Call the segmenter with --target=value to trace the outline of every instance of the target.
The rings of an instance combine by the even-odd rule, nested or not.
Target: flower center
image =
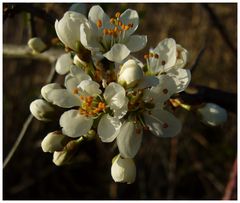
[[[120,43],[124,41],[125,39],[126,31],[127,31],[132,28],[133,28],[133,23],[125,24],[123,24],[120,18],[121,14],[120,12],[116,12],[114,16],[115,17],[110,18],[109,23],[114,26],[111,28],[104,28],[103,24],[101,20],[97,20],[96,24],[99,29],[103,27],[102,31],[103,35],[102,43],[106,49],[110,49],[114,44],[115,43]]]
[[[85,117],[92,116],[97,116],[103,112],[104,112],[106,108],[106,104],[104,102],[100,101],[98,101],[96,97],[90,96],[80,96],[80,100],[82,101],[81,105],[79,109],[79,113],[82,115],[87,116]]]

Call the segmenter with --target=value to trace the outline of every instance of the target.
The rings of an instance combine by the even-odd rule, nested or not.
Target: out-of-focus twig
[[[212,21],[214,26],[216,26],[216,27],[219,31],[219,32],[224,40],[232,51],[235,56],[237,56],[237,50],[235,46],[233,45],[227,32],[226,31],[226,30],[222,24],[218,17],[212,8],[206,3],[202,4],[201,4],[206,11],[207,11]]]
[[[198,66],[202,56],[206,48],[205,45],[204,45],[199,52],[193,64],[190,68],[192,75],[193,73],[196,69],[197,65]]]
[[[32,114],[30,114],[25,121],[21,130],[13,146],[8,154],[5,159],[3,163],[3,168],[5,168],[13,156],[17,149],[19,145],[27,131],[33,119],[33,118]],[[56,75],[55,69],[55,65],[56,64],[52,63],[52,67],[48,77],[46,81],[46,83],[50,83],[54,80]],[[42,95],[38,96],[41,97],[41,96]]]
[[[225,200],[231,200],[231,198],[233,191],[234,190],[236,186],[237,174],[237,158],[236,158],[233,165],[230,175],[229,180],[226,187],[224,195],[222,199]]]
[[[221,90],[203,86],[192,84],[184,91],[186,92],[181,92],[179,96],[183,103],[189,104],[191,105],[200,104],[204,102],[209,103],[209,102],[218,104],[224,108],[228,111],[235,113],[237,113],[237,94],[233,93],[226,92]]]
[[[44,53],[38,54],[33,53],[31,49],[28,46],[24,45],[20,45],[4,44],[3,47],[3,53],[4,57],[13,58],[24,58],[40,60],[45,61],[52,63],[58,58],[60,54],[64,53],[65,52],[61,49],[53,49],[53,48],[46,51]]]
[[[53,13],[49,13],[38,7],[36,7],[32,4],[18,3],[12,4],[14,3],[7,3],[9,4],[4,4],[3,21],[4,22],[8,17],[12,17],[17,14],[23,12],[27,12],[31,14],[33,15],[31,16],[36,16],[36,17],[40,18],[51,25],[54,25],[54,23],[56,19],[52,14]]]

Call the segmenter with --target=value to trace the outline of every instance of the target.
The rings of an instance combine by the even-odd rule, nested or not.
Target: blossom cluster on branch
[[[53,153],[53,162],[57,165],[68,164],[73,162],[81,143],[86,140],[90,140],[97,137],[104,143],[116,142],[119,153],[113,158],[111,171],[114,181],[119,182],[133,183],[136,176],[136,168],[134,159],[141,146],[144,131],[148,130],[158,137],[168,138],[177,135],[181,130],[182,124],[173,114],[172,109],[178,105],[176,100],[171,97],[185,90],[190,82],[191,74],[189,70],[185,68],[188,57],[188,51],[171,38],[164,39],[157,44],[156,48],[151,48],[148,53],[144,55],[145,63],[143,63],[131,54],[146,47],[147,36],[134,34],[139,24],[139,16],[135,10],[128,9],[122,13],[118,12],[110,18],[99,5],[91,7],[87,18],[83,14],[68,10],[61,19],[55,21],[55,28],[58,38],[65,47],[66,53],[60,56],[56,63],[56,72],[61,75],[65,75],[64,87],[57,83],[46,84],[41,90],[42,99],[34,100],[29,107],[32,113],[38,120],[49,121],[59,118],[60,127],[57,131],[49,133],[42,142],[42,151]],[[37,50],[37,41],[31,46]],[[46,48],[39,42],[43,50]]]

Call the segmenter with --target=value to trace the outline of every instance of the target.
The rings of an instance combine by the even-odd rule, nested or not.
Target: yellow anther
[[[81,95],[80,98],[82,101],[83,99],[84,101],[85,97]]]
[[[78,90],[79,92],[78,88],[74,88],[72,91],[73,94],[78,94]]]
[[[120,17],[121,13],[120,12],[116,12],[115,17],[118,18]]]
[[[125,26],[123,23],[121,26],[121,27],[124,31]]]
[[[110,21],[111,24],[114,24],[115,23],[115,19],[113,18],[111,18]]]
[[[127,25],[125,25],[124,28],[125,31],[129,30],[130,27]]]
[[[118,30],[118,28],[116,26],[114,29],[114,32],[117,32]]]
[[[149,54],[150,58],[153,58],[155,56],[153,55],[155,54],[151,53]]]
[[[97,24],[98,29],[99,28],[102,27],[102,21],[99,19],[96,24]]]

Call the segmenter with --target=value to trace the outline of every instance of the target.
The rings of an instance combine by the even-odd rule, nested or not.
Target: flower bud
[[[216,126],[221,124],[225,122],[226,122],[227,118],[227,113],[225,109],[221,107],[216,104],[212,103],[207,103],[202,107],[197,110],[197,112],[201,117],[201,121],[206,124],[212,126]]]
[[[53,153],[55,151],[59,151],[63,150],[64,147],[70,139],[66,136],[61,133],[61,131],[56,131],[49,133],[43,140],[41,144],[42,149],[44,152],[48,152]]]
[[[33,116],[39,120],[44,121],[50,121],[55,117],[53,117],[55,114],[55,108],[50,104],[44,100],[42,99],[36,99],[38,100],[34,100],[30,105],[30,110],[33,115]]]
[[[144,73],[143,75],[143,71],[139,65],[133,60],[131,59],[126,62],[125,62],[121,68],[118,79],[118,83],[128,88],[130,88],[136,86],[138,82],[142,79],[143,79]]]
[[[67,53],[63,54],[59,57],[58,57],[55,68],[57,73],[61,75],[63,75],[69,72],[70,68],[71,64],[72,66],[73,61],[71,57],[71,54],[70,53]]]
[[[46,51],[47,46],[40,38],[34,37],[35,38],[31,38],[28,42],[28,45],[31,49],[37,53],[40,53],[44,51],[45,49]]]
[[[48,100],[48,95],[52,90],[57,89],[61,89],[61,86],[57,83],[52,83],[48,84],[42,87],[41,91],[41,95],[42,95],[44,99],[50,102],[50,100]]]
[[[62,151],[55,151],[53,155],[53,163],[58,166],[59,166],[72,163],[74,162],[74,158],[76,158],[76,154],[78,150],[79,146],[81,142],[79,142],[76,140],[72,140],[67,143]]]
[[[120,154],[119,156],[118,154],[117,156],[113,158],[111,170],[111,174],[114,181],[117,182],[126,183],[130,184],[134,182],[136,177],[136,167],[134,162],[133,159],[127,158],[121,158]]]
[[[80,13],[72,11],[67,11],[64,15],[59,21],[57,20],[56,19],[55,26],[56,32],[58,37],[66,47],[68,47],[75,51],[79,52],[80,33],[80,25],[85,22],[87,21],[86,17]]]

